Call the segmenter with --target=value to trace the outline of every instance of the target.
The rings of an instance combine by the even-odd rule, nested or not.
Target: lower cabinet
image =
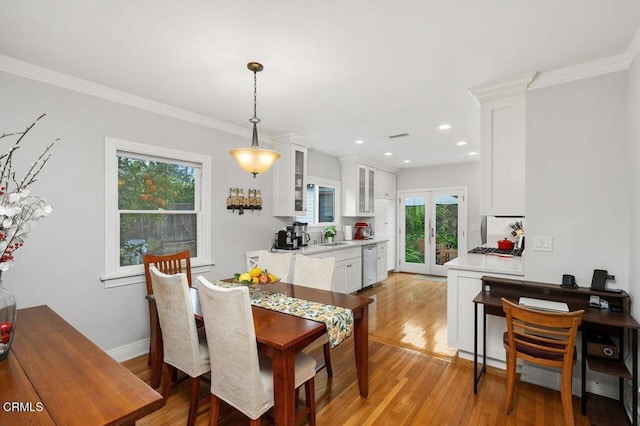
[[[361,247],[354,247],[326,252],[311,254],[310,257],[323,258],[334,257],[336,260],[336,269],[334,275],[333,291],[344,293],[352,293],[362,289],[362,268]]]
[[[388,278],[387,259],[387,243],[377,243],[377,278],[376,282],[378,283],[387,279]]]

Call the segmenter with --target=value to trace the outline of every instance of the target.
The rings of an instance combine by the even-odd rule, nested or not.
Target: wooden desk
[[[274,420],[277,425],[293,425],[295,421],[294,359],[296,354],[326,332],[326,325],[322,323],[254,306],[252,310],[259,352],[273,358],[274,382]],[[315,289],[284,283],[268,284],[268,291],[285,292],[292,297],[352,309],[354,317],[354,332],[353,337],[357,377],[360,395],[365,398],[368,396],[368,305],[374,302],[370,298]],[[196,319],[202,319],[198,291],[191,287],[191,293]],[[152,347],[152,351],[162,351],[161,342]],[[155,306],[155,299],[150,295],[150,308]],[[155,354],[151,358],[162,359],[161,355]],[[158,327],[157,335],[161,336],[159,324],[153,325]]]
[[[631,376],[633,383],[632,389],[638,389],[638,346],[637,334],[640,324],[629,314],[630,298],[626,292],[616,293],[593,290],[589,288],[563,288],[556,284],[550,284],[482,276],[483,288],[489,285],[489,291],[481,291],[474,299],[474,394],[477,394],[478,383],[486,370],[486,314],[505,317],[502,307],[502,297],[518,304],[520,296],[563,302],[567,303],[570,311],[585,309],[582,326],[581,399],[582,414],[586,415],[586,368],[588,359],[587,350],[587,331],[591,328],[603,327],[632,330],[631,348],[632,352],[632,371]],[[483,365],[478,375],[478,304],[483,304]],[[611,306],[621,310],[621,312],[610,312],[606,310],[589,308],[589,299],[591,295],[596,295],[608,300]],[[614,364],[622,373],[607,372],[619,376],[619,397],[622,405],[624,389],[623,377],[629,377],[622,358],[618,360],[603,360]],[[633,426],[637,425],[637,392],[632,392],[633,407],[632,420]],[[624,335],[620,331],[620,354],[624,352]]]
[[[162,407],[163,401],[159,394],[90,341],[46,305],[18,310],[15,333],[11,351],[8,359],[0,364],[0,403],[15,402],[22,403],[21,409],[11,410],[4,406],[0,407],[0,424],[4,426],[15,425],[115,425],[132,424],[138,419]]]

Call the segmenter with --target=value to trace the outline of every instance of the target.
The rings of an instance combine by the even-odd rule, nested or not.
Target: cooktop
[[[469,251],[468,253],[479,254],[489,254],[489,253],[509,255],[516,256],[522,256],[523,248],[518,248],[511,250],[499,249],[495,247],[478,247]]]

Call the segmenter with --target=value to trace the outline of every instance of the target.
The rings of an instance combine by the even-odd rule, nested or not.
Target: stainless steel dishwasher
[[[362,288],[370,287],[377,282],[377,246],[374,244],[370,245],[366,245],[362,247]]]

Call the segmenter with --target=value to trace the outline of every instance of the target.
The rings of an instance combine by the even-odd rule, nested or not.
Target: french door
[[[398,221],[399,233],[399,271],[436,275],[446,275],[447,268],[442,265],[457,257],[459,252],[466,252],[466,190],[462,188],[416,191],[399,191],[400,204]]]

